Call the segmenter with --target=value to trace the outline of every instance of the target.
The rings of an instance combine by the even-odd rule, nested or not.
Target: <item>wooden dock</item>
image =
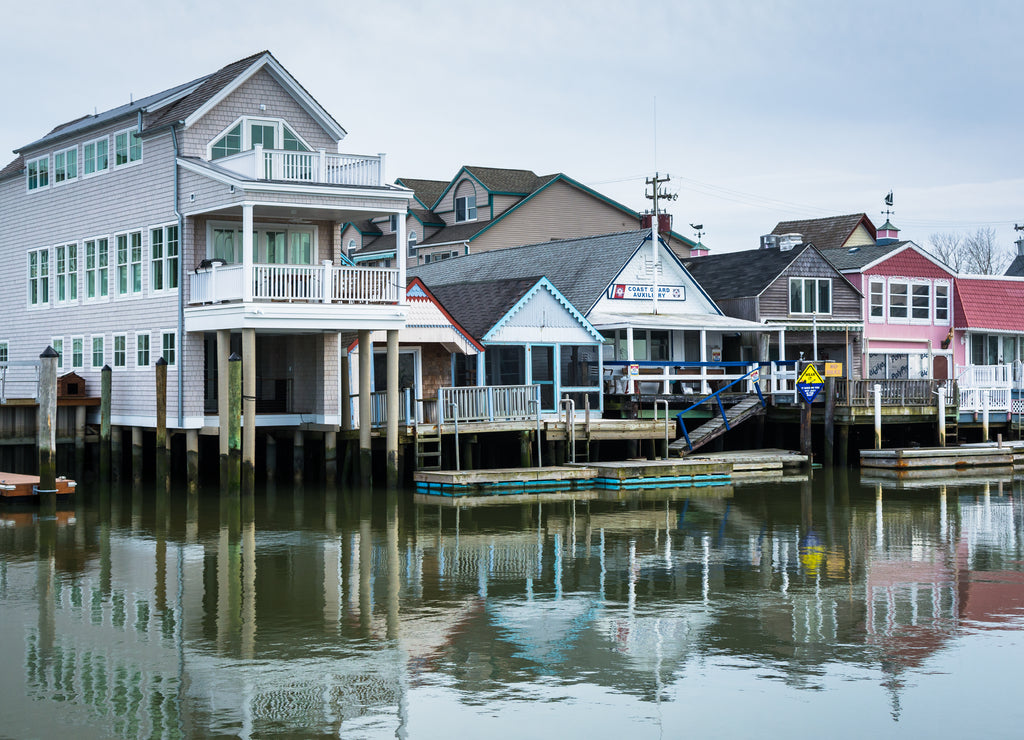
[[[916,448],[897,448],[861,451],[861,468],[908,471],[913,470],[970,468],[983,467],[1011,467],[1024,465],[1024,445],[1019,443],[965,445],[952,447]]]
[[[746,453],[725,453],[666,460],[633,460],[546,467],[492,469],[464,471],[451,470],[417,471],[414,476],[417,493],[444,496],[463,496],[471,494],[490,494],[515,495],[595,489],[613,491],[626,491],[727,485],[737,478],[760,476],[775,480],[807,464],[806,456],[784,450],[760,450]]]
[[[22,501],[29,500],[38,496],[39,476],[0,472],[0,500],[11,501]],[[73,493],[77,485],[75,481],[62,477],[56,479],[56,492],[59,497],[68,496]]]

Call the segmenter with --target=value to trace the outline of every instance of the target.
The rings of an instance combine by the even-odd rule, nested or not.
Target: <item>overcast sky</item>
[[[360,0],[223,3],[182,0],[159,4],[104,0],[88,3],[37,0],[7,5],[0,33],[1,150],[6,153],[38,138],[58,123],[165,89],[267,48],[349,132],[342,151],[388,154],[388,178],[449,179],[464,164],[564,173],[640,211],[647,207],[644,180],[656,171],[670,175],[676,229],[690,236],[689,222],[705,225],[704,242],[717,252],[752,248],[780,220],[865,212],[880,226],[884,193],[895,191],[894,221],[904,237],[925,244],[932,233],[992,227],[1007,247],[1015,240],[1014,223],[1024,223],[1024,177],[1021,146],[1024,3],[1018,2],[722,0],[659,2],[577,0],[496,2]]]

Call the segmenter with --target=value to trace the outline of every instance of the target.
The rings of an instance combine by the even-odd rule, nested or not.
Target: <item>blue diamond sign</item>
[[[813,403],[825,382],[822,377],[813,365],[807,365],[801,373],[797,380],[796,387],[798,392],[808,404]]]

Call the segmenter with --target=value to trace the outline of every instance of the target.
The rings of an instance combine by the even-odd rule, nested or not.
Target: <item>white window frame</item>
[[[909,323],[914,324],[923,325],[932,323],[932,285],[930,280],[909,280]],[[921,289],[923,287],[926,291],[926,296],[925,317],[915,317],[914,312],[914,296],[915,289]]]
[[[137,158],[131,159],[131,150],[132,134],[139,135],[139,126],[133,126],[128,128],[118,131],[113,134],[112,168],[116,170],[136,165],[142,162],[144,157],[143,144],[140,136],[138,137],[139,153]],[[128,159],[125,163],[118,164],[117,160],[118,154],[118,137],[123,135],[126,136],[127,152]]]
[[[942,280],[938,280],[933,283],[933,324],[947,326],[951,323],[951,312],[952,286],[950,282]],[[944,301],[945,305],[941,310],[939,306],[939,297],[938,293],[940,288],[945,290],[945,294]],[[944,315],[940,317],[940,309]]]
[[[116,294],[117,298],[126,298],[137,297],[143,294],[145,278],[144,263],[145,246],[143,240],[143,232],[138,230],[116,234],[114,238],[115,245],[114,250]],[[124,237],[126,248],[126,260],[122,264],[120,249],[120,241]],[[122,291],[121,272],[124,268],[125,280],[125,289]],[[134,247],[133,241],[134,237],[138,238],[137,251]],[[137,288],[135,278],[138,274]]]
[[[73,336],[71,339],[71,358],[70,367],[73,369],[84,369],[84,336]],[[77,344],[77,356],[76,353],[76,342]]]
[[[409,256],[414,256],[416,253],[416,249],[418,242],[418,238],[416,230],[410,230],[407,239],[407,247]]]
[[[77,304],[79,293],[78,289],[79,267],[79,251],[77,241],[54,246],[54,258],[53,262],[55,283],[55,293],[54,302],[59,305]],[[64,298],[59,297],[63,288]]]
[[[51,272],[50,253],[48,247],[44,247],[27,251],[26,275],[28,279],[26,287],[26,301],[29,308],[42,308],[50,306],[50,290]],[[36,256],[36,272],[33,276],[32,257]],[[32,296],[34,286],[36,290],[37,299],[33,301]]]
[[[899,324],[909,324],[911,312],[910,310],[911,302],[911,282],[906,279],[890,279],[887,282],[886,300],[887,306],[887,319],[888,323]],[[893,300],[893,288],[903,287],[905,301],[902,307],[906,314],[905,316],[897,316],[893,315],[893,308],[900,308],[899,304],[894,304]]]
[[[51,185],[51,180],[50,155],[47,154],[26,160],[25,164],[26,168],[26,186],[27,192],[49,189]],[[46,183],[39,183],[40,173],[39,163],[44,161],[45,165],[44,171]],[[35,171],[36,184],[32,185],[33,179],[33,171]]]
[[[81,260],[85,263],[81,270],[83,277],[83,284],[82,297],[85,302],[104,302],[110,299],[110,246],[111,238],[107,236],[99,236],[82,240]],[[106,245],[106,264],[101,266],[101,242]],[[93,245],[94,259],[94,267],[89,268],[89,246]],[[94,286],[96,295],[89,297],[89,289]]]
[[[101,334],[99,335],[92,335],[90,339],[90,368],[100,370],[106,363],[106,348],[105,335]],[[96,358],[97,340],[100,344],[100,361],[97,365]]]
[[[53,161],[52,180],[55,187],[77,180],[79,176],[78,159],[78,146],[76,145],[53,152]],[[62,170],[58,164],[58,158],[63,161]],[[74,170],[74,175],[67,172],[72,169]],[[64,177],[59,177],[62,173]]]
[[[455,223],[467,223],[476,221],[478,217],[478,208],[476,202],[476,196],[475,192],[471,195],[461,195],[454,198],[454,203]],[[462,208],[462,216],[460,219],[460,204]],[[470,205],[470,199],[472,199],[472,205]]]
[[[788,311],[789,315],[819,315],[828,316],[832,315],[832,309],[833,299],[831,278],[809,277],[789,277],[789,290],[787,295]],[[819,284],[827,284],[829,293],[829,311],[823,311],[816,310],[810,311],[804,310],[806,306],[807,286],[810,282],[814,287],[815,308],[817,309],[819,294]],[[799,283],[801,292],[801,311],[794,311],[792,303],[793,289],[794,282]]]
[[[884,279],[875,278],[871,278],[868,283],[867,302],[867,314],[869,323],[885,323],[887,314],[887,287]],[[877,287],[879,291],[877,295],[880,299],[879,307],[880,313],[877,317],[872,313],[874,306],[873,300],[876,296],[875,290]]]
[[[88,178],[103,174],[109,171],[111,166],[110,149],[110,136],[104,136],[87,142],[82,145],[83,154],[82,159],[81,177]],[[106,144],[106,150],[104,154],[105,162],[102,168],[97,166],[98,162],[97,150],[100,143]],[[87,172],[87,166],[91,162],[94,168],[92,172]],[[90,158],[88,151],[91,146],[92,150],[92,155]]]
[[[9,340],[0,340],[0,363],[5,363],[9,362]]]
[[[309,153],[316,150],[283,118],[242,115],[212,137],[206,147],[206,161],[213,161],[212,153],[214,144],[236,126],[241,124],[241,147],[240,152],[227,155],[219,159],[229,158],[253,149],[251,131],[253,123],[264,125],[271,124],[275,129],[275,151],[284,151],[284,133],[285,127]]]
[[[168,366],[172,367],[176,365],[178,351],[177,346],[177,333],[173,330],[162,330],[160,333],[161,340],[160,349],[161,355],[165,360]],[[171,342],[170,350],[171,352],[171,357],[167,358],[167,344],[169,338]]]
[[[177,262],[180,258],[180,239],[176,239],[177,251],[174,257],[169,254],[170,232],[177,229],[177,222],[153,226],[148,227],[150,292],[159,294],[176,291],[177,286],[171,287],[172,278],[177,279]],[[155,251],[157,243],[154,239],[155,234],[160,234],[160,243],[161,255],[157,258]],[[161,281],[160,287],[155,286],[154,282],[158,277]]]
[[[149,369],[152,363],[152,358],[151,337],[149,333],[143,332],[139,332],[135,334],[134,350],[135,362],[135,369],[140,370]],[[140,341],[145,337],[145,343],[146,363],[140,362]]]
[[[315,226],[261,223],[254,227],[253,243],[255,252],[253,260],[254,264],[269,264],[262,258],[266,256],[266,242],[265,233],[270,232],[285,232],[285,253],[289,259],[292,249],[291,238],[294,233],[307,233],[311,234],[310,243],[310,265],[318,265],[319,253],[318,241],[319,231]],[[236,240],[238,261],[228,260],[234,264],[241,264],[242,234],[241,222],[212,221],[207,223],[206,258],[210,259],[214,258],[214,230],[234,231]],[[276,264],[307,264],[299,263],[285,262]],[[180,253],[180,235],[179,237],[179,255]]]
[[[127,333],[118,333],[113,335],[112,340],[112,369],[125,369],[128,363],[127,346]],[[118,348],[119,339],[121,344],[120,351]],[[121,360],[120,365],[118,361],[119,352]]]
[[[64,336],[51,338],[51,343],[50,345],[58,355],[57,364],[57,369],[63,369],[65,364],[64,359]]]

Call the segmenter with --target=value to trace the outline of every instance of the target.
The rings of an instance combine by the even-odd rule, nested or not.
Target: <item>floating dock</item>
[[[40,476],[0,472],[0,500],[9,501],[26,501],[39,496],[39,488]],[[58,497],[67,496],[73,493],[77,485],[75,481],[60,476],[56,481],[56,493]]]
[[[744,478],[755,477],[772,479],[781,478],[785,473],[806,465],[806,456],[784,450],[762,450],[742,453],[730,453],[663,460],[633,460],[544,467],[459,471],[453,470],[419,471],[414,474],[417,493],[446,496],[463,496],[471,494],[489,494],[516,495],[593,489],[619,491],[724,485],[732,482],[734,477]]]
[[[898,448],[861,451],[861,467],[873,471],[877,469],[893,471],[920,471],[936,469],[943,470],[985,467],[1016,467],[1024,466],[1024,443],[1018,442],[1000,444],[991,443],[950,447],[922,448]]]

